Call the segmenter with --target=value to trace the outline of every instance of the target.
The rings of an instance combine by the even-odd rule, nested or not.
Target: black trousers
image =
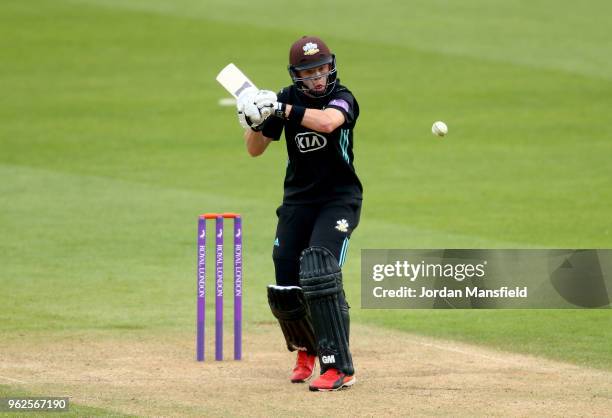
[[[346,260],[350,236],[359,223],[361,204],[351,203],[328,202],[319,204],[289,205],[282,204],[277,210],[278,222],[273,250],[273,259],[275,267],[276,283],[281,286],[299,286],[299,258],[302,251],[311,246],[319,246],[324,247],[331,251],[337,259],[341,268]]]

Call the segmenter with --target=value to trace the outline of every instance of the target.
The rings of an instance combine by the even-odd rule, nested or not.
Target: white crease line
[[[510,362],[509,360],[502,359],[492,356],[490,356],[480,353],[469,351],[459,349],[435,344],[416,341],[419,344],[423,346],[436,348],[438,350],[454,352],[471,356],[476,356],[489,359],[495,361]]]
[[[0,374],[0,379],[3,379],[7,381],[22,384],[26,384],[26,382],[16,379],[10,378],[5,376],[1,376]]]
[[[516,353],[507,353],[506,355],[494,356],[472,351],[440,345],[418,341],[414,341],[423,346],[431,347],[439,350],[459,353],[468,356],[480,357],[512,367],[532,371],[541,372],[560,371],[562,368],[566,370],[574,370],[578,371],[582,368],[571,364],[563,363],[556,365],[541,364],[543,362],[551,361],[546,359],[531,359],[522,357],[523,355]],[[506,358],[509,356],[515,358]],[[526,360],[527,364],[524,363]]]
[[[467,350],[434,344],[417,341],[418,344],[434,348],[445,351],[454,352],[468,356],[480,357],[509,366],[522,369],[527,369],[534,372],[536,368],[541,372],[548,372],[551,368],[543,365],[534,360],[534,362],[528,361],[529,364],[525,364],[520,360],[507,358],[506,356],[519,356],[520,358],[520,354],[512,353],[507,353],[506,355],[494,356],[487,355],[479,352],[475,352]],[[563,364],[564,367],[575,368],[576,366],[567,364]]]

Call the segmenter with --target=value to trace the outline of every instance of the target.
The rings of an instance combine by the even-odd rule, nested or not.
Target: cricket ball
[[[448,132],[448,128],[446,124],[444,122],[440,121],[436,121],[432,126],[431,130],[434,135],[441,137],[445,136]]]

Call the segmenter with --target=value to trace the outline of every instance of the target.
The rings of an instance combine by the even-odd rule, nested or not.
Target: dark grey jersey
[[[332,133],[321,133],[292,122],[271,116],[266,122],[262,131],[263,135],[276,141],[280,139],[283,129],[285,133],[286,145],[289,159],[284,184],[284,203],[289,204],[317,203],[331,201],[360,203],[362,196],[362,186],[353,166],[353,132],[359,113],[359,107],[354,95],[345,87],[339,84],[332,94],[322,99],[311,99],[304,96],[293,85],[280,90],[277,101],[289,104],[318,109],[333,108],[342,112],[346,121]]]

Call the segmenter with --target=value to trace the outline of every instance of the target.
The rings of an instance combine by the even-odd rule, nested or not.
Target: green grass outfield
[[[233,109],[217,105],[225,94],[213,77],[230,60],[242,67],[259,86],[275,90],[289,82],[285,66],[290,43],[304,33],[318,33],[337,53],[340,78],[354,91],[362,111],[356,134],[356,166],[366,188],[362,221],[351,242],[345,280],[354,320],[444,338],[461,340],[612,370],[612,314],[608,311],[367,311],[359,309],[359,249],[366,248],[612,248],[612,126],[612,47],[609,40],[612,4],[593,0],[589,7],[570,1],[504,1],[414,1],[399,5],[391,2],[311,1],[296,10],[286,2],[264,8],[235,1],[87,0],[27,1],[3,0],[0,9],[0,339],[49,331],[143,330],[162,336],[170,330],[192,331],[195,317],[195,230],[197,214],[206,211],[240,211],[245,217],[245,315],[248,328],[272,319],[265,300],[265,285],[273,281],[271,251],[286,159],[284,144],[273,144],[264,156],[254,159],[247,155]],[[430,135],[431,122],[440,119],[447,121],[451,135],[441,140]]]

